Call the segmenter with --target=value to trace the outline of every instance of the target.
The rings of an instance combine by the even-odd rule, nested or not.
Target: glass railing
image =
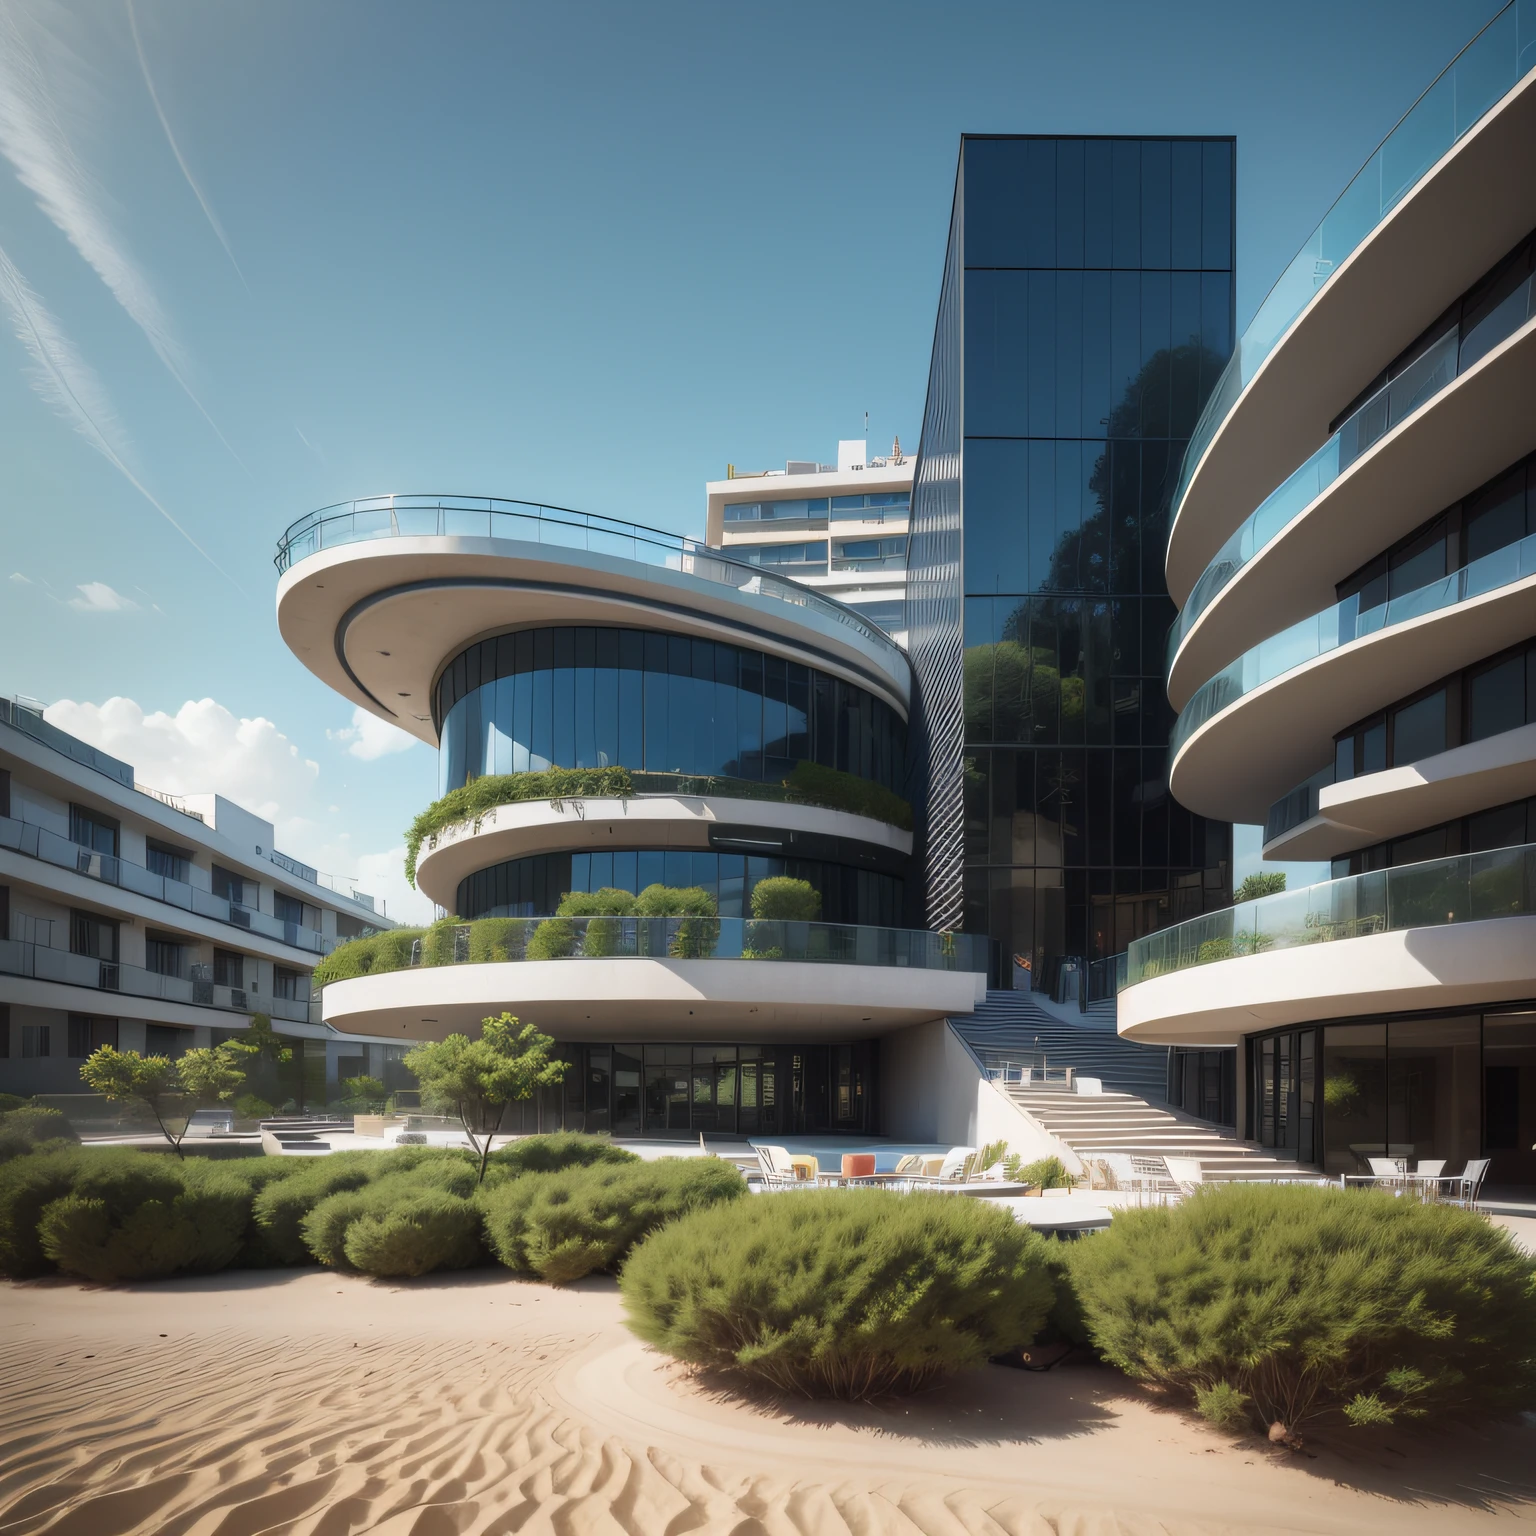
[[[1126,986],[1216,961],[1376,934],[1536,914],[1536,843],[1369,872],[1265,897],[1183,922],[1130,943]]]
[[[574,510],[498,498],[397,495],[358,500],[318,510],[294,522],[281,537],[274,562],[280,574],[303,559],[329,548],[396,537],[446,536],[509,539],[610,555],[674,571],[813,612],[856,632],[894,660],[905,656],[884,632],[847,607],[781,575],[747,563],[689,537]]]
[[[1536,573],[1536,533],[1488,555],[1437,581],[1362,611],[1358,594],[1263,641],[1200,687],[1179,714],[1170,747],[1175,758],[1189,737],[1217,714],[1262,685],[1322,655],[1365,636],[1504,587]]]
[[[166,975],[119,962],[103,960],[23,940],[0,939],[0,973],[95,990],[240,1013],[265,1012],[277,1018],[299,1022],[320,1022],[319,1005],[308,1000],[290,1000],[261,995],[251,989],[230,987],[196,976]],[[193,967],[195,973],[207,967]]]
[[[297,948],[323,955],[333,946],[320,932],[231,901],[193,884],[153,873],[145,867],[116,856],[96,852],[44,827],[8,817],[0,817],[0,846],[89,878]]]
[[[1198,618],[1239,571],[1303,513],[1334,481],[1382,437],[1435,397],[1467,369],[1536,316],[1536,278],[1528,278],[1462,339],[1454,328],[1353,412],[1322,448],[1280,485],[1226,542],[1198,580],[1169,635],[1166,662],[1170,672],[1177,650]]]
[[[1272,804],[1266,817],[1264,839],[1267,844],[1311,819],[1318,813],[1320,789],[1333,785],[1336,779],[1336,765],[1329,764]]]
[[[33,706],[16,699],[0,698],[0,722],[26,734],[77,762],[104,774],[129,788],[134,787],[134,771],[132,766],[92,747],[47,722],[43,717],[41,706]]]
[[[1173,502],[1175,523],[1196,464],[1262,363],[1324,283],[1436,163],[1536,65],[1536,0],[1510,0],[1420,97],[1340,195],[1306,244],[1281,274],[1242,335],[1199,420],[1185,454],[1179,486]]]
[[[424,965],[625,957],[806,962],[985,973],[990,941],[983,935],[883,928],[818,922],[692,916],[678,917],[489,918],[457,926],[449,933],[414,942],[411,965]]]
[[[864,573],[881,572],[901,572],[905,570],[908,556],[904,553],[871,557],[849,556],[834,556],[831,561],[831,571]]]

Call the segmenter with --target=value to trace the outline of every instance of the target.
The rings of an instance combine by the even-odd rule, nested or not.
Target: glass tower
[[[1167,747],[1173,716],[1162,685],[1165,635],[1175,615],[1163,575],[1168,510],[1187,440],[1233,346],[1233,140],[963,137],[913,499],[909,634],[920,704],[914,744],[925,765],[924,836],[929,924],[989,934],[1000,942],[1004,983],[1056,989],[1066,962],[1109,958],[1141,934],[1230,901],[1231,828],[1190,814],[1167,794]]]

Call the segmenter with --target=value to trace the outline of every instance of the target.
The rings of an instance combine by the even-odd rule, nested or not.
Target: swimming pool
[[[754,1148],[760,1144],[783,1146],[793,1155],[812,1155],[816,1157],[819,1171],[838,1172],[841,1168],[841,1159],[845,1153],[873,1153],[876,1159],[875,1170],[880,1173],[894,1172],[900,1157],[913,1153],[929,1155],[946,1153],[951,1149],[948,1144],[921,1143],[849,1136],[833,1139],[809,1137],[771,1137],[751,1138],[750,1143]]]

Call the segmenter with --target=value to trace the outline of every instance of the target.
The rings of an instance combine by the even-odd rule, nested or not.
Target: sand
[[[1330,1436],[1297,1455],[1207,1431],[1101,1367],[1068,1363],[1044,1375],[990,1367],[903,1404],[752,1406],[643,1349],[624,1328],[616,1287],[600,1278],[561,1291],[486,1269],[447,1279],[385,1284],[319,1272],[241,1273],[111,1290],[54,1281],[0,1287],[0,1534],[207,1536],[499,1533],[882,1533],[1009,1536],[1215,1536],[1219,1533],[1473,1533],[1536,1524],[1536,1428],[1512,1427],[1485,1434],[1392,1433],[1369,1441]]]

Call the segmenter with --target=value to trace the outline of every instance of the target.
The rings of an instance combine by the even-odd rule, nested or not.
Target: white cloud
[[[417,744],[417,740],[400,729],[380,719],[358,705],[354,709],[350,727],[325,732],[329,740],[347,744],[348,753],[359,760],[370,761],[404,751]]]
[[[68,599],[68,605],[77,611],[88,613],[108,613],[137,611],[140,605],[116,591],[109,585],[103,582],[90,582],[78,585],[76,590],[81,595]]]
[[[334,877],[336,887],[347,890],[349,879],[379,902],[391,917],[401,921],[431,920],[431,904],[404,882],[404,845],[368,852],[371,842],[356,846],[351,832],[337,827],[336,785],[322,785],[320,766],[265,717],[241,718],[211,698],[186,702],[174,713],[145,711],[131,698],[113,697],[100,704],[62,700],[45,709],[47,721],[134,766],[136,781],[175,794],[217,793],[274,824],[276,847]]]
[[[13,583],[23,585],[32,585],[30,578],[19,572],[13,572],[8,579]]]

